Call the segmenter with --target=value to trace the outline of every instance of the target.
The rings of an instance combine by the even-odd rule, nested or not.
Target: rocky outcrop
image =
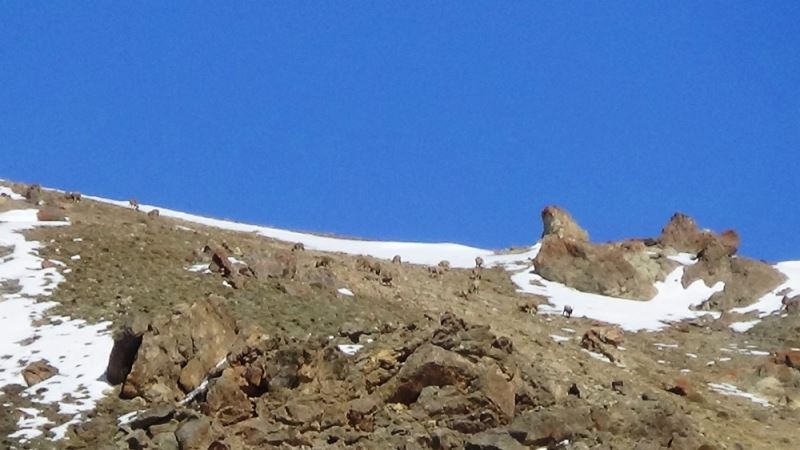
[[[116,335],[107,370],[107,377],[110,382],[122,382],[120,396],[124,398],[142,397],[150,401],[173,401],[181,399],[189,392],[199,386],[211,369],[218,365],[238,339],[238,329],[234,320],[222,305],[223,299],[212,296],[207,300],[199,301],[191,305],[178,305],[170,316],[157,318],[144,327],[140,324],[124,326]]]
[[[549,236],[555,236],[562,239],[566,239],[581,242],[589,242],[589,235],[587,231],[580,227],[568,212],[560,207],[551,205],[544,208],[541,214],[543,225],[543,229],[542,238]]]
[[[687,267],[682,280],[685,287],[697,280],[703,280],[709,287],[718,282],[725,282],[724,290],[714,293],[703,306],[710,309],[725,309],[744,306],[752,303],[777,287],[785,280],[785,276],[771,266],[763,262],[741,257],[734,258],[726,256],[715,259],[709,259],[703,255],[695,265]]]
[[[642,438],[640,421],[653,429],[645,439],[668,446],[675,432],[701,446],[702,438],[686,415],[667,403],[637,401],[594,407],[580,397],[578,388],[561,380],[545,380],[528,359],[515,352],[513,342],[483,326],[472,325],[447,312],[435,323],[420,322],[372,333],[373,341],[351,357],[338,349],[337,344],[323,336],[302,341],[258,334],[243,336],[228,353],[226,369],[211,373],[207,389],[177,409],[155,406],[121,427],[117,442],[135,442],[143,448],[177,444],[178,448],[254,449],[299,447],[306,448],[410,448],[445,448],[510,449],[554,446],[565,440],[591,440],[612,431]],[[598,328],[590,331],[594,340],[608,346],[618,345],[624,337],[615,329]],[[342,333],[351,338],[359,332],[352,330]],[[632,441],[625,441],[621,448],[632,448]]]
[[[534,261],[536,273],[548,280],[559,282],[582,291],[623,298],[648,300],[658,293],[654,285],[679,265],[666,257],[676,251],[696,254],[696,263],[685,267],[682,282],[685,287],[698,280],[703,280],[709,287],[719,282],[725,283],[724,289],[714,294],[703,307],[712,309],[728,308],[750,304],[779,285],[785,279],[776,269],[762,262],[736,256],[740,241],[738,234],[733,229],[717,234],[700,228],[693,219],[682,213],[675,214],[664,228],[659,238],[652,242],[657,245],[645,245],[645,241],[627,241],[605,244],[594,244],[584,241],[580,232],[569,232],[577,227],[566,212],[558,209],[553,212],[546,209],[543,215],[546,233],[541,242],[541,249]]]
[[[610,296],[632,299],[651,299],[657,292],[654,282],[663,280],[668,273],[678,267],[676,263],[660,255],[651,255],[643,244],[635,241],[616,244],[593,244],[572,239],[562,238],[556,235],[549,235],[542,239],[540,250],[534,261],[536,273],[548,280],[559,282],[582,291]]]
[[[676,251],[697,254],[704,252],[712,252],[711,258],[716,258],[722,256],[731,256],[738,251],[740,240],[738,234],[733,230],[726,230],[719,236],[708,230],[702,230],[692,218],[682,213],[675,213],[671,218],[668,224],[664,227],[658,240],[659,244],[666,248],[670,248]]]

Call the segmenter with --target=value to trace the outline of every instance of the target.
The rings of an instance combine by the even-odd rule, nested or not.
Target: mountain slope
[[[231,448],[249,447],[242,423],[255,426],[264,442],[278,447],[331,446],[448,448],[442,442],[480,447],[482,440],[499,440],[514,445],[573,448],[631,448],[635,445],[693,449],[705,444],[723,448],[792,448],[798,378],[791,348],[800,346],[794,331],[796,316],[780,311],[780,300],[797,288],[796,262],[776,265],[787,279],[764,295],[717,313],[695,309],[732,282],[685,281],[685,273],[705,261],[692,255],[651,246],[644,249],[674,262],[650,300],[625,299],[578,291],[534,272],[541,245],[514,252],[494,252],[451,244],[387,243],[325,237],[207,219],[161,209],[158,217],[148,216],[151,206],[135,211],[123,203],[85,197],[78,203],[58,192],[43,190],[39,199],[23,200],[26,186],[8,185],[2,205],[3,246],[12,247],[1,267],[24,267],[24,271],[0,270],[5,287],[0,313],[23,330],[4,351],[2,402],[13,414],[0,421],[8,446],[22,448],[83,447],[145,445],[186,436],[176,432],[207,416],[219,442]],[[56,354],[44,358],[60,372],[49,381],[89,379],[102,383],[111,343],[108,321],[118,328],[138,320],[148,324],[140,345],[147,349],[154,341],[153,329],[168,330],[175,339],[213,325],[211,317],[180,312],[192,323],[188,330],[168,323],[185,305],[200,308],[211,295],[237,324],[229,345],[216,350],[228,355],[218,370],[209,359],[210,387],[161,422],[143,428],[118,430],[118,417],[129,411],[146,409],[160,401],[179,402],[186,393],[164,373],[141,383],[143,393],[130,400],[117,399],[121,388],[104,384],[107,396],[93,383],[76,403],[60,396],[82,391],[74,386],[56,390],[45,380],[26,389],[16,388],[25,364],[62,344],[48,343],[46,330],[65,330],[63,351],[75,355],[65,344],[92,342],[84,372],[70,372],[73,361],[60,363]],[[308,371],[292,389],[225,390],[262,360],[267,367],[283,366],[291,353],[324,356],[324,363],[303,359]],[[401,385],[416,363],[442,357],[469,370],[423,388],[413,400],[380,393]],[[328,429],[319,416],[336,404],[368,400],[376,404]],[[238,399],[255,412],[235,416],[214,409],[214,395]],[[489,384],[495,388],[517,390],[501,402],[486,384],[494,370],[513,381],[513,389],[498,380]],[[35,209],[60,211],[69,222],[34,221]],[[27,280],[51,279],[51,293],[25,290]],[[538,436],[508,432],[538,423],[537,429],[554,428]],[[730,324],[762,321],[744,334],[732,330]],[[132,368],[137,375],[164,367],[145,367],[140,357]],[[568,427],[543,426],[563,416],[575,422]],[[263,356],[248,361],[235,355],[244,348]],[[183,373],[188,355],[167,359]],[[88,418],[66,405],[97,408]],[[594,319],[616,324],[629,333],[598,326]],[[391,354],[377,373],[368,364]],[[160,397],[151,388],[176,384]],[[28,302],[24,308],[11,309],[23,294]],[[483,258],[483,269],[473,271],[476,256]],[[384,380],[371,392],[370,376]],[[566,305],[573,309],[572,318],[560,316]],[[436,265],[442,259],[451,262],[449,271]],[[42,294],[53,304],[32,301]],[[441,402],[459,407],[436,409]],[[387,261],[399,254],[400,265]],[[10,287],[20,280],[23,290]],[[55,266],[43,269],[44,259]],[[297,241],[306,248],[292,250]]]

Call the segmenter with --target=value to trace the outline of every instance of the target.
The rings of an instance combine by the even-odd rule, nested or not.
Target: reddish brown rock
[[[48,379],[59,373],[58,369],[51,365],[45,360],[40,360],[30,364],[23,369],[22,375],[27,385],[32,386]]]
[[[692,218],[682,213],[676,213],[671,218],[669,222],[663,229],[658,242],[664,247],[668,247],[680,252],[696,254],[704,252],[707,259],[714,259],[735,254],[738,250],[740,239],[737,233],[733,230],[726,230],[718,236],[707,230],[702,230]]]
[[[779,358],[789,367],[797,369],[800,369],[800,351],[788,351],[783,353],[779,354]]]
[[[687,215],[682,213],[675,213],[667,224],[662,230],[659,242],[662,246],[672,248],[677,251],[696,254],[704,248],[706,237],[695,221]]]
[[[60,210],[55,208],[50,208],[48,207],[40,209],[37,213],[37,219],[40,221],[66,221],[66,216],[64,212]]]

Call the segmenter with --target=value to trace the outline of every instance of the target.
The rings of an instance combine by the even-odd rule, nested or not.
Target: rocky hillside
[[[544,233],[532,247],[497,252],[458,245],[359,241],[214,220],[131,202],[117,202],[19,184],[0,183],[0,397],[0,447],[15,449],[265,449],[269,448],[458,449],[800,449],[796,430],[800,407],[800,262],[769,264],[738,255],[739,234],[704,230],[690,218],[678,213],[652,238],[597,244],[567,212],[553,205],[542,210]]]

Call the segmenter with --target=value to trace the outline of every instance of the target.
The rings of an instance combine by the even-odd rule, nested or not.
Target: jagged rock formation
[[[710,252],[712,258],[734,255],[738,250],[740,239],[737,233],[733,230],[727,230],[718,236],[707,230],[701,230],[694,219],[682,213],[675,213],[663,229],[658,241],[662,247],[671,248],[679,252],[691,253],[696,255],[702,252]]]
[[[547,207],[542,214],[545,231],[540,252],[534,261],[536,273],[548,280],[559,282],[582,291],[630,299],[650,299],[657,293],[653,283],[660,281],[679,265],[666,257],[675,252],[683,252],[695,255],[696,263],[686,268],[682,280],[685,287],[697,280],[703,280],[709,287],[720,281],[725,283],[724,290],[715,294],[706,305],[707,309],[728,308],[751,303],[779,285],[785,278],[772,267],[762,262],[736,256],[740,239],[736,231],[728,230],[718,235],[700,228],[692,218],[680,213],[673,215],[657,240],[652,241],[655,245],[646,246],[644,241],[627,241],[605,244],[594,244],[584,240],[582,230],[567,212],[555,207]]]
[[[238,339],[238,326],[223,305],[224,299],[212,296],[207,300],[199,301],[191,305],[178,305],[170,316],[156,318],[144,327],[141,318],[135,318],[123,326],[116,336],[106,372],[110,382],[122,382],[120,396],[124,398],[142,397],[147,400],[156,402],[181,400],[188,393],[199,386],[208,372],[220,362]]]
[[[488,327],[471,325],[446,312],[432,328],[420,323],[374,333],[375,342],[350,357],[323,339],[293,340],[279,337],[251,336],[228,353],[224,369],[210,373],[208,388],[185,406],[173,407],[156,404],[121,426],[115,440],[127,448],[149,448],[163,444],[182,449],[339,448],[499,448],[508,449],[553,446],[567,439],[609,439],[611,429],[623,439],[616,442],[626,448],[651,442],[675,448],[697,448],[708,443],[686,415],[675,408],[667,397],[655,402],[628,397],[611,407],[598,407],[581,398],[580,391],[574,384],[567,394],[551,387],[532,364],[516,352],[511,339],[493,334]],[[598,345],[615,346],[623,340],[620,331],[612,329],[597,329],[586,335]]]
[[[704,306],[710,309],[726,309],[751,303],[776,287],[784,281],[784,277],[771,266],[763,262],[735,256],[741,239],[734,230],[727,230],[718,235],[708,230],[701,230],[693,219],[681,213],[676,213],[664,228],[658,241],[663,247],[696,255],[697,263],[686,268],[682,281],[685,287],[697,280],[702,280],[710,286],[718,282],[725,282],[724,290],[714,294]]]
[[[638,241],[630,241],[612,244],[595,244],[588,242],[588,235],[571,217],[567,212],[557,207],[550,206],[544,209],[542,216],[545,231],[541,243],[541,248],[534,262],[536,273],[548,280],[559,282],[582,291],[617,297],[633,299],[651,299],[657,292],[653,283],[663,280],[667,273],[677,267],[676,263],[660,255],[652,255],[644,244]]]

